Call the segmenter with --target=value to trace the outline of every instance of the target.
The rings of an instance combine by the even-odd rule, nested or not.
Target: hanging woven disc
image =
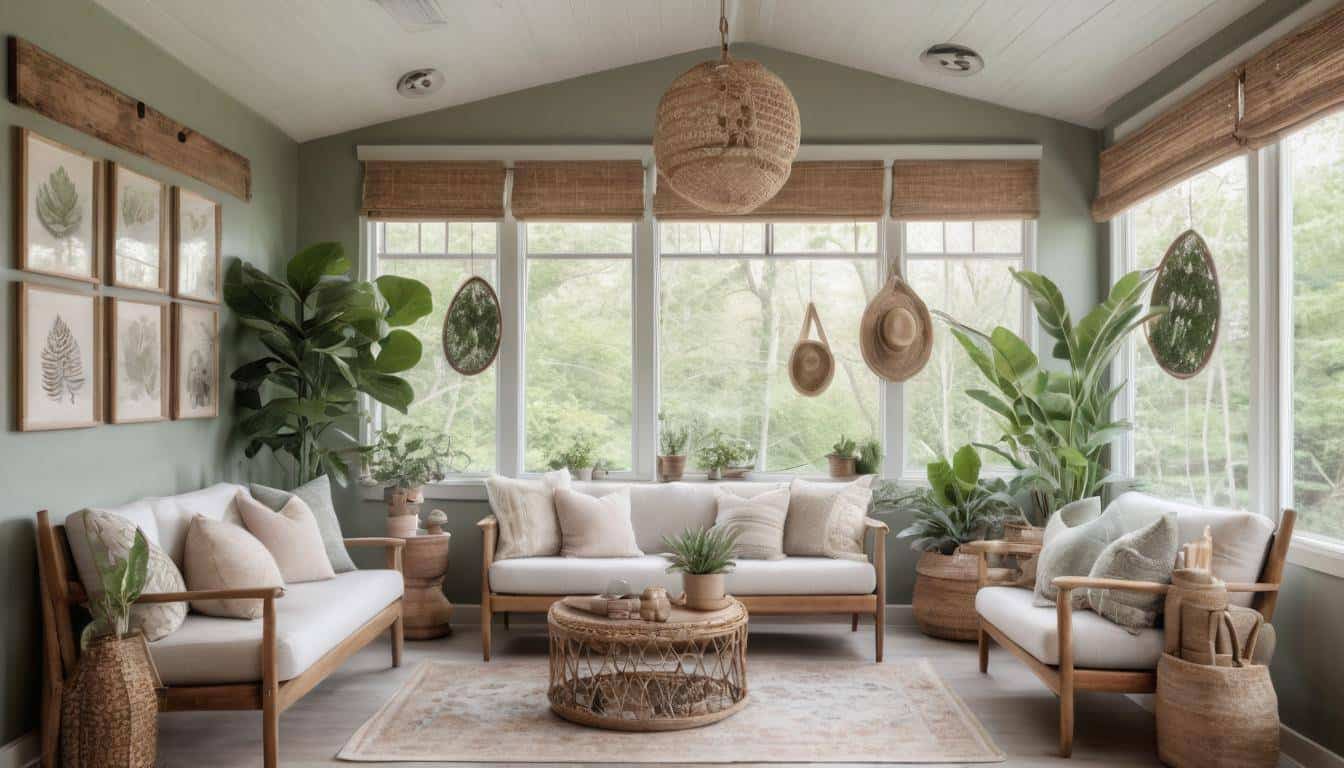
[[[450,366],[463,376],[473,376],[485,371],[497,356],[502,335],[501,311],[498,298],[494,290],[486,280],[480,277],[471,277],[457,290],[445,314],[442,336],[444,355]]]
[[[898,271],[894,270],[888,282],[869,303],[861,319],[860,334],[860,347],[865,361],[872,371],[887,381],[902,382],[916,375],[930,359],[933,343],[932,319],[925,303],[902,278]]]
[[[808,302],[799,337],[792,350],[789,360],[789,374],[793,387],[801,396],[814,397],[823,393],[828,387],[833,377],[835,370],[834,358],[814,303]],[[809,339],[809,327],[815,325],[819,340]]]
[[[1149,322],[1145,329],[1148,343],[1154,359],[1165,372],[1178,379],[1188,379],[1198,374],[1208,364],[1216,347],[1219,335],[1221,308],[1219,280],[1212,254],[1206,241],[1192,228],[1178,235],[1168,249],[1158,267],[1149,302],[1150,308],[1164,306],[1168,308],[1167,313]]]

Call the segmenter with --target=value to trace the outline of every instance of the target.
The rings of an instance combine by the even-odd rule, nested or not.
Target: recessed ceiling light
[[[443,85],[444,77],[440,71],[434,68],[423,68],[407,72],[398,79],[396,89],[400,95],[410,98],[420,98],[428,95],[436,91]]]
[[[396,20],[405,27],[412,30],[420,26],[446,24],[448,20],[437,0],[373,0]]]
[[[950,43],[933,45],[921,54],[920,59],[926,67],[951,76],[964,77],[976,74],[984,68],[984,60],[978,53],[967,47]]]

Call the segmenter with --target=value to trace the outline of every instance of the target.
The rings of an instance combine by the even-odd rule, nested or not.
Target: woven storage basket
[[[153,768],[156,762],[158,697],[158,680],[143,637],[136,634],[119,640],[111,637],[94,639],[83,652],[73,675],[62,693],[61,764],[66,768]]]
[[[1277,699],[1267,667],[1262,665],[1224,667],[1197,664],[1164,654],[1158,664],[1155,704],[1158,752],[1163,763],[1174,767],[1270,768],[1279,764],[1279,723]]]
[[[978,562],[976,556],[968,554],[945,555],[935,552],[924,552],[916,564],[917,575],[912,602],[914,617],[922,632],[933,637],[959,641],[976,640],[979,622],[974,603],[978,584]]]

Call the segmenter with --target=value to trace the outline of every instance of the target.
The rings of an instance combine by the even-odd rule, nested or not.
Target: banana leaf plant
[[[432,311],[430,288],[413,279],[384,275],[371,282],[350,278],[351,265],[339,243],[323,242],[304,249],[289,261],[283,281],[237,259],[226,272],[224,298],[243,326],[253,331],[269,353],[233,371],[237,402],[244,414],[238,427],[247,440],[246,454],[250,459],[264,447],[294,459],[299,484],[326,473],[342,486],[353,478],[354,468],[340,458],[341,452],[359,448],[358,440],[339,425],[353,423],[359,392],[404,413],[415,397],[410,383],[397,374],[417,365],[423,350],[418,338],[406,328]]]
[[[1129,334],[1168,310],[1161,306],[1144,309],[1144,294],[1156,273],[1134,271],[1117,280],[1106,299],[1074,324],[1058,286],[1040,273],[1012,270],[1013,278],[1026,288],[1044,332],[1054,340],[1051,356],[1065,364],[1063,370],[1046,369],[1024,340],[1004,327],[996,327],[988,336],[939,312],[951,324],[951,332],[992,388],[968,390],[966,394],[994,412],[1004,432],[997,444],[975,444],[1007,459],[1032,489],[1033,501],[1041,521],[1062,504],[1100,494],[1102,487],[1114,479],[1106,472],[1101,458],[1109,443],[1132,427],[1127,421],[1112,419],[1112,405],[1125,382],[1107,382],[1110,366]]]

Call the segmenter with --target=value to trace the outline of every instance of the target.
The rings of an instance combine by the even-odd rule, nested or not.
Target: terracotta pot
[[[419,528],[419,514],[411,514],[389,515],[387,519],[387,535],[392,538],[407,538],[416,536]]]
[[[663,481],[669,482],[681,480],[684,474],[687,458],[684,454],[677,456],[662,456],[658,457],[660,475]]]
[[[974,604],[978,583],[978,562],[975,556],[968,554],[945,555],[935,552],[924,552],[916,564],[917,574],[912,604],[915,619],[922,632],[933,637],[959,641],[976,641],[979,623]]]
[[[721,573],[707,574],[691,574],[683,573],[683,587],[686,607],[692,610],[710,611],[722,608],[726,597],[725,586],[725,574]]]
[[[398,515],[413,514],[418,511],[410,509],[414,505],[419,505],[423,500],[422,486],[407,488],[396,486],[390,486],[384,490],[384,497],[388,504],[389,516]]]
[[[110,636],[93,640],[82,653],[71,680],[65,686],[62,700],[61,749],[62,765],[68,768],[153,768],[156,761],[158,702],[158,679],[142,635],[136,634],[119,639]]]
[[[842,478],[854,476],[856,472],[856,459],[853,457],[844,457],[832,455],[827,456],[829,468],[829,473],[832,478]]]

